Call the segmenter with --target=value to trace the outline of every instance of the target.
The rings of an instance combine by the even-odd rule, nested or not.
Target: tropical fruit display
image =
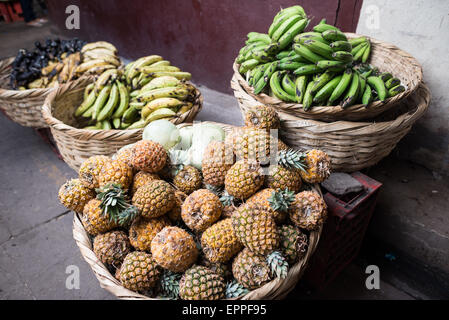
[[[87,124],[82,128],[91,130],[126,129],[138,129],[155,120],[162,119],[172,119],[188,112],[193,106],[197,97],[197,90],[192,84],[185,82],[192,77],[189,72],[183,72],[177,67],[171,66],[170,62],[157,55],[150,55],[138,59],[130,63],[123,68],[107,68],[100,66],[104,70],[96,78],[94,82],[85,87],[84,99],[73,115],[82,119],[82,123]],[[94,64],[99,58],[95,55],[91,55],[93,60],[86,62],[81,65],[90,63]]]
[[[30,89],[55,87],[63,83],[74,80],[82,76],[97,75],[108,69],[116,69],[121,65],[121,61],[118,55],[117,49],[110,43],[103,41],[88,43],[76,38],[69,40],[63,40],[58,39],[47,39],[44,44],[36,42],[34,51],[28,51],[25,49],[20,49],[12,64],[12,71],[10,75],[10,83],[12,88],[21,90]]]
[[[101,262],[120,283],[123,287],[150,297],[164,299],[209,300],[239,297],[277,278],[284,279],[292,266],[305,257],[309,242],[310,233],[319,229],[327,217],[326,204],[312,184],[322,182],[329,176],[330,160],[324,152],[317,150],[300,151],[291,149],[276,138],[267,139],[267,130],[278,127],[279,119],[271,107],[260,105],[248,118],[247,127],[235,127],[230,131],[215,123],[198,123],[188,126],[176,126],[164,118],[151,122],[145,127],[142,140],[121,149],[113,157],[95,156],[86,160],[79,171],[79,177],[69,180],[59,190],[59,199],[62,204],[76,213],[93,244],[93,251]],[[251,141],[260,135],[259,143],[282,144],[283,148],[261,148],[263,154],[270,152],[276,163],[262,163],[252,149],[255,145],[234,138],[242,130],[251,130]],[[270,182],[270,167],[276,168],[276,183]]]
[[[286,102],[302,104],[304,111],[310,110],[314,106],[339,106],[346,108],[358,104],[362,104],[366,107],[372,102],[377,100],[384,101],[388,98],[406,90],[400,80],[389,72],[381,72],[375,67],[368,63],[371,51],[371,44],[368,38],[362,37],[349,39],[339,28],[329,24],[323,19],[309,31],[304,32],[310,21],[302,6],[296,5],[281,10],[275,16],[271,25],[266,33],[252,32],[248,33],[245,45],[240,51],[236,59],[240,73],[253,89],[254,94],[264,93]]]

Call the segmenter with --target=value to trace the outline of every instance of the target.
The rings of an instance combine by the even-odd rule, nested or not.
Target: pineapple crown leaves
[[[236,298],[246,294],[250,291],[247,289],[241,284],[234,280],[231,282],[227,283],[226,288],[226,298]]]
[[[182,274],[172,272],[168,270],[165,270],[160,280],[160,287],[162,295],[171,299],[178,299],[179,297],[179,283],[182,276]]]
[[[284,256],[278,251],[273,251],[272,253],[267,256],[267,262],[270,268],[272,275],[278,278],[284,279],[287,277],[288,269],[289,268],[288,263]]]
[[[120,225],[124,226],[137,217],[139,213],[137,207],[130,205],[126,200],[126,194],[121,185],[114,183],[110,183],[102,187],[96,189],[97,194],[97,198],[101,201],[100,207],[102,210],[103,214],[109,216],[110,221],[114,221]]]
[[[293,168],[300,169],[304,171],[306,171],[307,167],[305,160],[306,154],[298,150],[290,149],[286,149],[288,150],[283,150],[279,151],[278,156],[278,163],[284,167],[289,168]]]
[[[287,188],[286,189],[279,191],[273,191],[272,194],[268,200],[273,210],[278,211],[285,212],[289,209],[290,205],[295,199],[295,193]]]
[[[208,184],[205,184],[205,188],[218,196],[220,196],[222,192],[222,188],[221,187]]]
[[[231,195],[230,195],[226,190],[221,193],[220,200],[224,206],[230,206],[234,204],[235,198]]]

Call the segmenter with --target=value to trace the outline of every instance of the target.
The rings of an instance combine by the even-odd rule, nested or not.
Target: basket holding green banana
[[[129,63],[124,69],[109,69],[104,72],[85,88],[83,101],[74,113],[76,117],[85,118],[87,125],[84,129],[98,130],[121,129],[137,129],[145,127],[149,123],[158,119],[175,119],[189,112],[197,102],[200,93],[193,85],[187,82],[191,77],[190,73],[181,71],[178,67],[171,66],[170,62],[157,55],[150,55]]]
[[[375,67],[368,63],[372,49],[372,44],[367,37],[357,37],[348,39],[347,35],[334,26],[329,24],[323,19],[308,32],[304,32],[310,21],[306,14],[301,6],[296,5],[282,10],[276,14],[267,34],[252,32],[248,33],[245,45],[240,51],[236,60],[238,71],[245,79],[255,96],[265,93],[267,95],[288,103],[301,104],[303,111],[311,111],[313,106],[340,106],[344,110],[353,105],[362,105],[368,109],[373,101],[384,101],[406,90],[406,85],[390,72],[381,72]]]

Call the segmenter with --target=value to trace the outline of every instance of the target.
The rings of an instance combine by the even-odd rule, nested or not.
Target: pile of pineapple
[[[93,250],[98,258],[125,288],[151,297],[196,300],[235,298],[261,286],[277,277],[285,278],[289,267],[304,257],[308,246],[308,236],[311,230],[316,230],[325,220],[327,213],[325,202],[309,185],[324,181],[330,174],[330,158],[320,150],[299,151],[290,149],[279,139],[270,134],[270,129],[278,129],[280,121],[273,108],[261,105],[246,114],[244,127],[235,128],[223,141],[213,141],[208,144],[203,153],[201,170],[191,165],[176,164],[161,144],[150,140],[142,140],[129,147],[120,149],[114,157],[94,156],[85,161],[80,168],[78,178],[67,182],[59,189],[59,199],[63,205],[79,214],[83,225],[93,240]],[[276,165],[269,166],[269,174],[264,174],[264,165],[275,149]],[[277,148],[273,149],[271,142],[276,142]]]

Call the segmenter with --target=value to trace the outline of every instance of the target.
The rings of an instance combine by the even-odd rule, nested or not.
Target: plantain
[[[92,119],[96,120],[101,110],[108,99],[111,89],[112,85],[106,85],[99,93],[97,97],[93,106]]]
[[[330,71],[327,71],[323,73],[317,78],[313,81],[313,84],[311,88],[311,94],[314,94],[319,90],[326,84],[334,77],[334,73]]]
[[[342,77],[329,98],[329,103],[333,103],[342,95],[349,85],[351,81],[353,72],[350,68],[347,68],[343,74]]]
[[[387,91],[384,82],[381,78],[382,77],[374,76],[369,76],[367,79],[367,84],[369,84],[376,92],[379,99],[379,100],[384,101],[387,97]]]
[[[87,97],[83,101],[80,106],[76,109],[75,114],[75,116],[80,116],[85,112],[92,106],[93,106],[96,100],[96,94],[94,90],[91,90]]]
[[[336,87],[340,81],[343,75],[339,75],[334,78],[325,84],[314,96],[313,101],[316,103],[322,103],[326,101],[331,95],[333,91]]]
[[[117,85],[119,93],[119,104],[112,116],[114,118],[120,118],[128,107],[129,105],[129,93],[127,88],[121,81],[117,81]]]
[[[307,75],[302,75],[304,76],[298,76],[295,81],[295,94],[297,102],[298,103],[302,103],[306,87],[307,87]]]

